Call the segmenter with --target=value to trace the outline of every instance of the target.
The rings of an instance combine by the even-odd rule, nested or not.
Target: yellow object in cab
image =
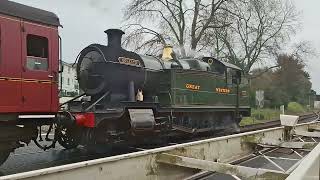
[[[170,45],[166,45],[163,50],[162,59],[166,61],[172,60],[173,59],[172,55],[173,51],[173,47]]]

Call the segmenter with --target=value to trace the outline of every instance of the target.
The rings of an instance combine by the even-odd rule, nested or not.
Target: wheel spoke
[[[58,139],[57,139],[60,145],[62,145],[64,148],[69,149],[76,148],[78,146],[78,142],[76,141],[72,135],[71,129],[69,129],[65,127],[59,127],[59,132]]]

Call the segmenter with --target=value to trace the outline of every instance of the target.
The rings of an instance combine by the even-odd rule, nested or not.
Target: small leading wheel
[[[61,126],[57,128],[56,136],[57,140],[61,146],[62,146],[67,149],[71,149],[76,148],[79,144],[78,140],[75,137],[73,131],[75,131],[71,129],[64,126]]]
[[[1,165],[6,161],[9,156],[11,151],[9,150],[1,150],[0,153],[0,165]]]

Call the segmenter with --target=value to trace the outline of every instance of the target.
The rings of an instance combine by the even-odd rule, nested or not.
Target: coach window
[[[48,39],[44,37],[33,35],[29,34],[28,36],[27,34],[27,61],[26,65],[29,70],[47,71],[48,69]]]

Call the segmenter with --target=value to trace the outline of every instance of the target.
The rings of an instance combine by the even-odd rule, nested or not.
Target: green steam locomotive
[[[117,29],[110,29],[106,31],[108,35],[108,46],[97,44],[92,44],[85,48],[79,55],[77,63],[77,74],[79,85],[84,93],[66,103],[68,108],[59,115],[58,121],[65,131],[59,139],[60,144],[68,148],[76,146],[80,144],[85,145],[111,143],[123,141],[133,141],[158,136],[173,136],[179,134],[195,134],[215,131],[236,128],[243,116],[250,116],[250,111],[247,87],[240,68],[236,66],[211,57],[178,59],[174,57],[172,46],[165,47],[162,57],[157,57],[141,55],[126,50],[121,47],[121,38],[124,32]],[[81,97],[83,96],[81,101],[75,101]]]

